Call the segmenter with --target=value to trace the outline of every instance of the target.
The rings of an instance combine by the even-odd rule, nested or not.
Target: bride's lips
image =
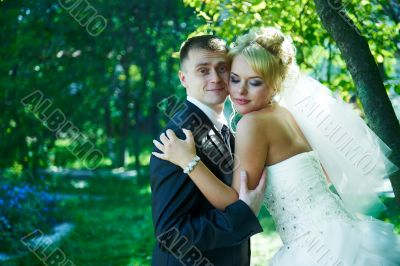
[[[242,99],[235,99],[235,102],[239,105],[244,105],[250,102],[250,100]]]

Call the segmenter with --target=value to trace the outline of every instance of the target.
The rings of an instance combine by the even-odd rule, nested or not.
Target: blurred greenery
[[[141,159],[142,153],[151,150],[151,138],[158,133],[162,124],[168,119],[157,111],[157,103],[167,96],[177,93],[183,96],[184,90],[178,87],[177,68],[176,59],[171,57],[172,53],[178,50],[180,43],[202,22],[193,13],[192,8],[185,8],[180,1],[94,1],[90,3],[108,22],[107,27],[98,37],[93,37],[65,10],[56,2],[47,0],[38,2],[24,1],[1,1],[1,24],[6,26],[0,34],[2,43],[0,71],[2,75],[0,94],[2,114],[0,118],[1,136],[0,148],[1,156],[0,167],[10,167],[16,162],[31,171],[53,165],[78,168],[82,167],[83,156],[76,157],[77,152],[69,152],[76,145],[70,135],[58,133],[65,130],[49,130],[45,121],[50,117],[50,113],[59,109],[65,117],[65,122],[58,121],[62,125],[68,121],[75,125],[79,133],[102,153],[104,159],[100,163],[101,167],[124,167],[139,168],[146,164],[146,160]],[[52,102],[48,108],[38,108],[37,113],[20,101],[37,90],[43,95],[42,102],[46,99]]]
[[[121,179],[110,176],[96,176],[92,178],[85,179],[68,176],[60,176],[49,180],[49,191],[59,195],[68,195],[68,197],[60,200],[59,205],[65,221],[74,225],[74,229],[61,243],[59,247],[66,255],[67,259],[71,261],[76,265],[150,265],[151,253],[154,242],[150,206],[150,189],[148,185],[138,185],[135,181]],[[7,265],[44,265],[34,254],[30,253],[20,258],[8,262]],[[77,186],[80,182],[83,186]]]
[[[68,195],[68,199],[61,199],[59,203],[61,212],[66,222],[74,224],[75,228],[61,243],[59,247],[65,254],[67,258],[76,265],[151,265],[151,250],[155,242],[151,218],[150,201],[150,190],[149,185],[139,185],[135,180],[118,178],[100,175],[85,178],[72,176],[66,176],[48,177],[46,183],[49,187],[49,191],[56,194]],[[253,257],[254,262],[265,261],[266,256],[272,256],[277,250],[279,242],[277,238],[273,221],[264,206],[259,216],[264,232],[258,235],[254,243],[268,243],[268,249],[264,251],[263,246],[254,246]],[[29,253],[24,256],[7,262],[3,265],[29,265],[38,266],[43,264],[34,254]],[[380,219],[396,224],[396,232],[400,234],[400,214],[386,213]],[[393,199],[388,199],[386,205],[395,204]]]
[[[104,0],[78,1],[26,1],[0,0],[1,47],[0,52],[0,184],[10,183],[13,188],[29,186],[39,193],[25,198],[18,188],[14,197],[22,197],[21,203],[28,211],[24,215],[20,212],[12,227],[22,226],[20,232],[28,232],[37,227],[47,233],[51,230],[42,224],[48,220],[33,219],[24,223],[19,222],[34,214],[34,208],[42,208],[46,201],[29,205],[26,200],[45,191],[58,200],[52,214],[57,221],[69,222],[76,227],[59,245],[68,258],[77,265],[149,265],[154,242],[151,214],[148,167],[152,146],[151,140],[156,137],[169,118],[157,107],[159,102],[172,95],[182,98],[185,92],[178,79],[178,60],[173,56],[187,37],[197,34],[208,33],[216,34],[231,42],[251,27],[267,25],[277,26],[291,35],[298,50],[297,60],[303,71],[310,73],[334,90],[347,101],[357,99],[355,88],[338,49],[323,27],[315,10],[314,2],[309,0],[289,1],[189,0],[110,1]],[[382,75],[386,89],[395,98],[400,92],[399,67],[400,36],[400,6],[398,0],[370,1],[343,0],[347,12],[367,39]],[[87,25],[92,15],[107,20],[104,30],[94,37]],[[43,265],[31,252],[7,263],[11,265]],[[274,230],[272,220],[266,215],[262,220],[265,230],[261,237],[272,238]],[[393,222],[399,232],[400,214],[387,212],[380,218]],[[11,207],[0,211],[0,218],[6,216]],[[102,155],[91,162],[89,155],[96,153]],[[0,229],[8,228],[4,221],[0,219]],[[3,190],[0,196],[4,201],[8,190]],[[118,174],[133,171],[127,178]],[[66,169],[81,171],[61,174]],[[75,3],[78,7],[69,9],[64,7]],[[36,91],[42,98],[31,98]],[[88,168],[97,168],[88,175]],[[389,199],[388,204],[396,204]]]
[[[346,100],[356,99],[355,88],[338,49],[321,24],[315,10],[314,2],[307,0],[296,1],[288,6],[285,1],[195,1],[187,0],[163,1],[159,0],[126,2],[98,0],[87,3],[107,20],[107,27],[95,38],[65,9],[57,2],[46,0],[37,2],[2,0],[0,4],[2,12],[0,21],[4,28],[0,34],[2,48],[0,52],[1,61],[0,106],[2,112],[0,118],[0,157],[0,168],[6,168],[17,164],[30,171],[51,166],[80,168],[86,166],[84,154],[70,151],[82,148],[66,130],[67,121],[75,126],[79,136],[101,153],[103,159],[98,162],[99,167],[109,168],[122,167],[137,169],[146,165],[148,156],[151,149],[151,140],[159,131],[168,119],[157,107],[157,103],[171,95],[185,96],[177,76],[178,62],[172,55],[179,50],[180,43],[189,36],[202,33],[218,34],[229,42],[234,41],[236,36],[255,26],[268,25],[278,26],[291,35],[298,49],[298,61],[303,71],[310,73],[339,93]],[[346,10],[366,37],[382,73],[387,90],[399,93],[400,89],[398,56],[399,52],[399,5],[395,5],[390,1],[345,1]],[[47,98],[51,103],[46,111],[45,104],[35,112],[21,101],[37,90],[43,95],[41,103]],[[58,110],[65,116],[63,123],[50,114]],[[80,14],[82,23],[89,19]],[[53,131],[48,128],[53,121]],[[85,6],[78,6],[76,13]]]
[[[272,1],[255,0],[247,1],[226,1],[222,0],[210,1],[201,1],[183,0],[186,4],[196,9],[198,13],[206,22],[192,34],[207,33],[214,33],[223,37],[230,42],[235,40],[235,37],[245,32],[252,27],[258,27],[268,25],[280,28],[291,36],[297,48],[297,60],[302,70],[311,74],[334,90],[338,90],[347,101],[354,94],[355,89],[345,64],[334,42],[323,27],[315,9],[314,1],[307,0],[293,1],[289,4],[284,0]],[[388,90],[392,89],[400,93],[400,84],[396,67],[400,46],[399,47],[400,14],[398,1],[379,1],[375,0],[367,1],[346,0],[342,1],[346,12],[355,23],[362,35],[366,37],[376,61],[381,69]],[[333,6],[336,1],[331,1]]]

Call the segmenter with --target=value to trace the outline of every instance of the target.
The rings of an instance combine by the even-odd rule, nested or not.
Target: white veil
[[[382,183],[384,178],[399,169],[387,159],[391,151],[389,147],[381,140],[374,133],[358,115],[349,104],[335,98],[330,90],[314,79],[305,75],[300,75],[290,85],[285,87],[281,93],[280,104],[290,110],[313,149],[318,155],[322,165],[343,201],[346,208],[352,212],[359,212],[370,215],[377,215],[386,208],[379,198],[376,190]]]

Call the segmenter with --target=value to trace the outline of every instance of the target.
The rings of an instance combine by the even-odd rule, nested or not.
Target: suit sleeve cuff
[[[225,212],[229,213],[235,217],[235,227],[240,227],[236,230],[242,233],[239,242],[249,238],[253,235],[259,233],[263,231],[258,219],[250,208],[246,203],[241,200],[239,200],[229,205],[225,210]]]

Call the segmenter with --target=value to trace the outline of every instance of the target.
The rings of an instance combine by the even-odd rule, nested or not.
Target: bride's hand
[[[186,140],[180,140],[172,130],[168,129],[165,133],[160,134],[160,142],[156,140],[152,140],[154,144],[162,153],[152,152],[153,155],[161,159],[166,160],[174,164],[184,168],[189,164],[196,155],[196,151],[194,139],[191,131],[186,129],[182,129],[186,136]]]

